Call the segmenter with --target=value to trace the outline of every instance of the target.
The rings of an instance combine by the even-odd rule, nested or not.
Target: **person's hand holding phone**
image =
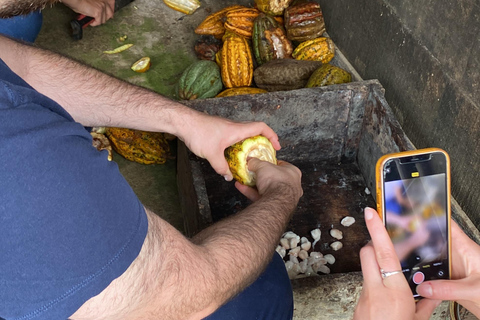
[[[417,291],[421,296],[432,299],[450,300],[456,301],[480,319],[480,246],[470,239],[452,219],[451,227],[452,237],[452,280],[441,280],[427,281],[421,284],[417,287]]]
[[[423,299],[416,304],[412,295],[412,292],[403,273],[393,245],[387,232],[380,218],[374,209],[370,208],[365,208],[365,221],[372,240],[371,242],[361,249],[360,255],[362,272],[364,279],[363,288],[354,315],[354,320],[373,319],[405,320],[406,319],[428,319],[436,307],[440,304],[441,300],[437,300]],[[382,277],[382,269],[384,273]]]

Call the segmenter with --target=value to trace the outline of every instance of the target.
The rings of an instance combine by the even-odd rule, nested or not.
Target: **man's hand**
[[[269,139],[275,149],[279,151],[280,147],[277,134],[269,127],[265,123],[259,122],[234,122],[223,118],[207,115],[199,112],[191,115],[191,123],[187,123],[182,126],[185,130],[177,136],[184,141],[188,148],[198,156],[207,159],[215,171],[219,174],[225,177],[226,181],[231,181],[233,178],[224,155],[224,150],[228,147],[244,139],[258,135],[262,135]]]
[[[80,14],[92,17],[95,19],[90,25],[93,26],[97,26],[102,24],[113,17],[114,13],[115,4],[115,0],[63,0],[62,2],[69,7],[74,11]]]
[[[278,161],[278,166],[265,161],[262,161],[256,158],[251,158],[248,162],[248,169],[256,174],[256,189],[243,185],[238,182],[235,184],[238,190],[248,198],[253,201],[258,200],[261,196],[270,192],[275,192],[279,193],[283,192],[287,192],[291,194],[294,201],[298,201],[303,194],[303,191],[301,185],[301,171],[295,166],[284,161]]]

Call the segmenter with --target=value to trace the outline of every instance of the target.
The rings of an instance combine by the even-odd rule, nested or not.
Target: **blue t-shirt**
[[[145,239],[148,227],[145,210],[129,185],[120,173],[116,164],[107,160],[107,151],[98,152],[92,145],[92,138],[82,125],[75,122],[61,106],[36,91],[14,73],[0,59],[0,319],[66,319],[76,311],[85,301],[103,291],[113,280],[121,275],[138,255]]]

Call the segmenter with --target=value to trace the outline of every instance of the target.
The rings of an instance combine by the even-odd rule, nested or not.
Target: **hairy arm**
[[[178,128],[187,124],[196,112],[178,103],[163,97],[151,91],[128,83],[81,64],[63,56],[31,46],[25,45],[0,36],[0,56],[10,68],[34,88],[58,103],[70,113],[76,121],[86,126],[114,126],[151,131],[161,131],[179,134]]]
[[[254,281],[266,266],[298,200],[289,187],[280,186],[277,190],[265,195],[259,200],[237,215],[228,218],[206,229],[191,240],[184,237],[170,225],[148,210],[149,228],[146,240],[138,257],[124,274],[113,282],[99,295],[88,300],[70,319],[201,319],[210,314]]]
[[[211,116],[194,110],[151,91],[115,78],[70,59],[48,51],[16,42],[0,35],[0,57],[17,74],[38,91],[54,100],[70,113],[75,120],[85,126],[123,127],[147,131],[167,132],[184,141],[188,148],[198,156],[208,160],[216,172],[231,180],[232,176],[223,154],[225,148],[243,139],[257,135],[262,135],[268,138],[276,149],[281,149],[276,133],[263,122],[235,122],[223,118]]]

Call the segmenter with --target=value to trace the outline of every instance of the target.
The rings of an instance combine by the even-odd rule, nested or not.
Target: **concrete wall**
[[[327,32],[364,79],[379,79],[386,90],[386,98],[407,135],[418,148],[435,146],[445,149],[452,158],[452,191],[453,195],[476,226],[480,227],[480,8],[478,0],[426,1],[360,0],[319,0],[325,17]]]

